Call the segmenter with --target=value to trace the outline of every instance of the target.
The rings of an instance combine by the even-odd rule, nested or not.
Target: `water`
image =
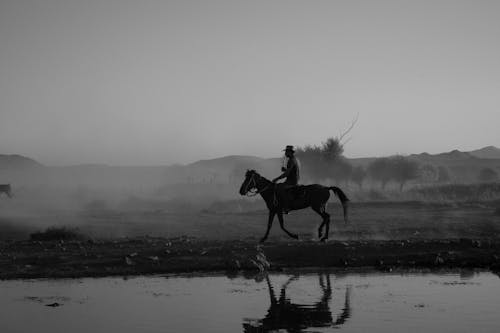
[[[483,272],[466,274],[385,274],[375,273],[342,275],[331,273],[293,275],[279,274],[248,279],[242,277],[230,278],[225,276],[173,277],[101,278],[97,279],[0,281],[0,333],[19,332],[197,332],[336,332],[340,330],[347,332],[401,332],[495,332],[500,330],[500,278],[495,274]]]

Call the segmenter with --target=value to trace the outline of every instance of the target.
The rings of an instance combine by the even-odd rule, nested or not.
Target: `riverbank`
[[[500,267],[500,240],[476,239],[413,239],[382,241],[383,240],[335,241],[324,243],[312,241],[270,241],[261,245],[254,239],[216,241],[186,237],[164,238],[141,237],[103,240],[69,241],[18,241],[0,242],[0,279],[39,278],[68,278],[201,272],[225,271],[235,273],[239,271],[248,272],[263,270],[276,271],[308,267],[322,267],[346,269],[368,267],[386,271],[409,268],[476,268],[496,270]]]

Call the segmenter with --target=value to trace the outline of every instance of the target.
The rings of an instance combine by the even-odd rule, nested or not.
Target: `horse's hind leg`
[[[329,232],[330,216],[325,210],[325,205],[323,205],[316,207],[312,207],[313,210],[320,215],[323,219],[322,223],[321,224],[318,229],[318,237],[319,237],[321,241],[325,241],[328,237]],[[323,238],[322,235],[322,230],[324,226],[325,228],[325,232]]]
[[[284,227],[284,223],[283,216],[282,212],[278,212],[278,218],[280,225],[280,226],[285,233],[286,233],[291,237],[295,239],[297,239],[299,238],[297,234],[294,234],[290,232]]]
[[[322,236],[322,230],[325,224],[324,218],[323,220],[319,227],[318,228],[318,238],[321,238]]]
[[[311,208],[323,218],[322,222],[318,228],[318,238],[321,238],[322,236],[322,230],[325,224],[325,219],[323,217],[323,213],[320,207],[318,207],[312,206]]]
[[[330,223],[330,215],[328,213],[324,212],[323,214],[325,221],[325,225],[326,225],[325,229],[325,233],[323,237],[322,239],[321,237],[321,241],[326,241],[324,240],[328,239]]]

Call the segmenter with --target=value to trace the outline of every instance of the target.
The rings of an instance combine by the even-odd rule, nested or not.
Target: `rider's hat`
[[[294,148],[295,147],[291,145],[287,145],[285,149],[282,151],[288,151],[295,152]]]

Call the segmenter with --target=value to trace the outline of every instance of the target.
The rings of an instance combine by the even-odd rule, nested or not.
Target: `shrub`
[[[66,240],[64,241],[73,240],[86,240],[88,237],[75,228],[63,227],[48,227],[45,231],[37,232],[30,234],[30,240],[35,241],[55,241]]]

